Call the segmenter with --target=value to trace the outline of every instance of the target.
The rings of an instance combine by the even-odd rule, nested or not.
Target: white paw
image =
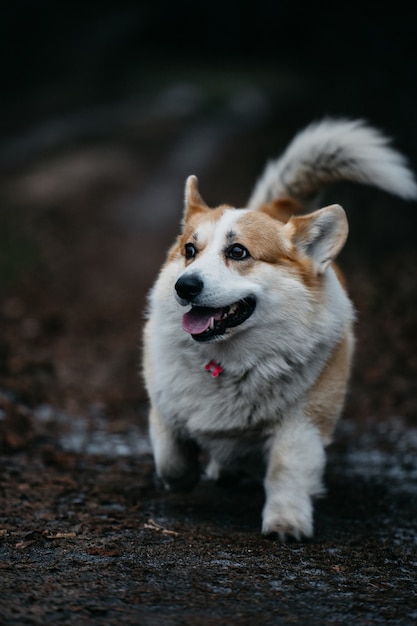
[[[313,534],[313,507],[311,499],[308,495],[301,496],[298,494],[292,496],[291,499],[275,497],[266,502],[263,513],[262,533],[266,535],[277,534],[280,540],[284,541],[290,538],[300,541],[304,538],[310,538]]]
[[[222,467],[215,459],[211,458],[208,464],[205,469],[205,475],[209,480],[218,481],[220,478],[222,474]]]
[[[174,491],[190,491],[198,482],[200,478],[200,464],[198,456],[198,449],[193,442],[177,442],[168,449],[154,448],[154,454],[157,474],[162,481],[166,489]]]

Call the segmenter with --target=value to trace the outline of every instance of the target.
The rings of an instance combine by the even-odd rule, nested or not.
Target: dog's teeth
[[[213,328],[214,330],[215,322],[214,317],[211,317],[210,320],[209,328],[212,330]]]

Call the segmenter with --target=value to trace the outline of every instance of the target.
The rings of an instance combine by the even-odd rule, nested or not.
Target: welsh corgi
[[[387,137],[361,120],[326,119],[311,125],[297,135],[282,156],[270,162],[259,179],[245,209],[222,204],[210,209],[199,194],[196,175],[186,180],[184,212],[181,231],[150,293],[144,333],[143,372],[150,403],[149,431],[157,474],[167,489],[188,490],[194,487],[202,475],[201,459],[206,457],[205,477],[215,480],[244,472],[262,477],[266,500],[262,512],[262,533],[284,540],[310,538],[313,533],[313,499],[323,493],[323,473],[326,459],[325,452],[342,409],[352,363],[355,312],[340,273],[334,262],[348,236],[348,223],[344,209],[336,204],[315,210],[314,201],[327,184],[342,180],[372,185],[408,200],[417,198],[417,184],[403,156],[391,147]]]

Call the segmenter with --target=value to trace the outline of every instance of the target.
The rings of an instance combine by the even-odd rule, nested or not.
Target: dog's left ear
[[[284,228],[288,233],[291,240],[298,249],[305,255],[312,259],[318,274],[324,273],[329,264],[335,259],[343,247],[346,241],[348,233],[348,223],[344,209],[339,205],[334,204],[307,215],[291,217]]]
[[[183,216],[184,223],[189,219],[191,215],[196,213],[203,212],[210,210],[209,208],[201,196],[198,189],[198,178],[194,175],[192,175],[187,178],[185,188],[185,199],[184,218]]]

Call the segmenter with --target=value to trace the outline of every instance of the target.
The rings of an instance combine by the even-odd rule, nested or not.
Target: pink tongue
[[[191,334],[200,334],[209,328],[210,324],[211,318],[217,320],[221,319],[223,309],[219,309],[206,307],[192,307],[189,312],[185,313],[182,322],[182,326],[185,331]]]

